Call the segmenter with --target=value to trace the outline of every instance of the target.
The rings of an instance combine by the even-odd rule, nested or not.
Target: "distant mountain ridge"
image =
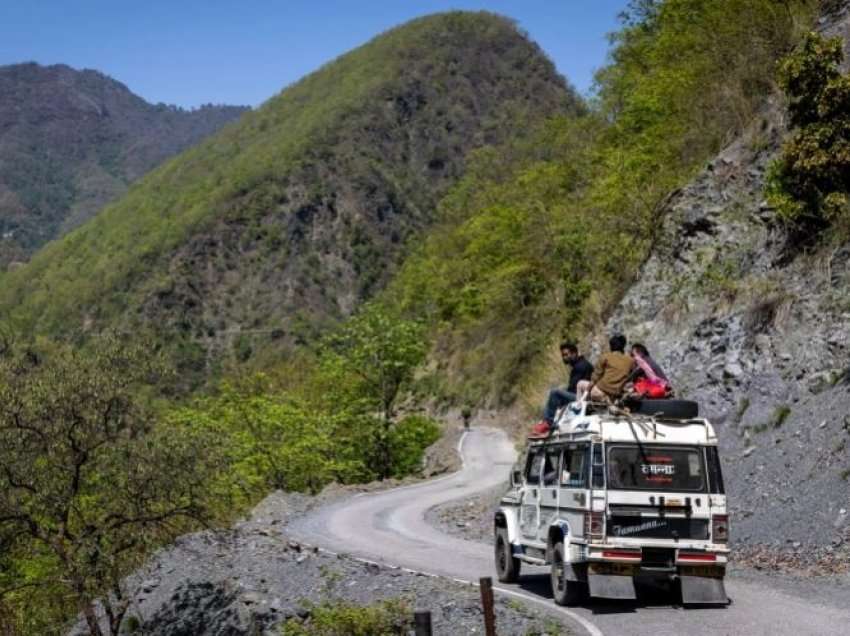
[[[116,80],[95,70],[76,70],[64,65],[42,66],[34,62],[0,67],[0,267],[14,260],[25,259],[38,247],[84,222],[106,204],[125,192],[129,184],[168,158],[193,145],[243,114],[247,107],[208,105],[191,111],[163,104],[150,104]]]
[[[215,136],[171,160],[135,184],[124,197],[78,229],[39,252],[27,266],[6,274],[0,281],[0,312],[22,331],[56,335],[74,330],[149,325],[181,343],[181,360],[200,371],[225,350],[242,359],[267,353],[272,343],[298,343],[330,321],[344,317],[386,283],[416,237],[436,218],[437,202],[463,172],[468,152],[528,132],[552,115],[580,113],[585,106],[537,45],[529,41],[510,20],[488,13],[453,12],[418,19],[387,32],[307,76]]]

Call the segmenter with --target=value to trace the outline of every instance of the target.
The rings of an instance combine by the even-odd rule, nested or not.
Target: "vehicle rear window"
[[[680,491],[699,492],[705,491],[705,471],[702,451],[696,448],[645,446],[613,446],[608,448],[608,487],[615,489]]]

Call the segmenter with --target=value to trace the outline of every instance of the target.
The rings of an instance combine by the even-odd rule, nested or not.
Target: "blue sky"
[[[617,27],[617,16],[628,0],[315,0],[183,0],[132,2],[121,0],[0,0],[0,65],[33,60],[43,64],[64,63],[77,68],[94,68],[114,77],[150,102],[167,102],[191,108],[207,102],[256,105],[329,60],[365,42],[378,33],[419,15],[454,9],[486,9],[512,17],[538,42],[565,76],[583,93],[591,86],[593,71],[604,63],[607,46],[606,34]]]

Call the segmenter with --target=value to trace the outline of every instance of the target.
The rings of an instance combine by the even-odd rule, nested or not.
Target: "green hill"
[[[44,248],[30,263],[0,278],[0,311],[17,330],[54,336],[83,328],[155,326],[162,333],[191,344],[185,352],[198,365],[206,364],[211,354],[232,348],[245,359],[271,341],[298,342],[329,319],[344,316],[386,282],[405,252],[405,245],[434,219],[436,203],[462,173],[469,150],[525,133],[551,114],[580,112],[581,103],[540,50],[505,19],[488,13],[453,12],[415,20],[380,36],[309,75],[217,135],[173,159],[131,187],[127,195],[80,228]]]
[[[641,271],[642,264],[657,243],[672,198],[732,139],[746,134],[752,147],[764,150],[769,142],[765,111],[770,96],[777,102],[774,78],[779,60],[795,47],[814,20],[818,3],[808,0],[777,3],[768,0],[665,0],[629,3],[619,30],[612,36],[609,63],[596,74],[596,93],[584,118],[554,118],[537,137],[476,155],[463,178],[440,204],[441,217],[407,261],[389,289],[387,302],[428,323],[433,348],[429,397],[441,394],[454,403],[507,403],[526,397],[536,412],[547,385],[564,377],[556,343],[566,339],[587,342],[591,335],[603,336],[608,316]],[[667,271],[670,296],[684,294],[676,267]],[[714,275],[722,281],[725,270],[719,267]],[[708,251],[699,258],[716,258]]]
[[[0,268],[16,260],[24,260],[40,246],[86,221],[107,203],[122,195],[130,183],[175,154],[195,144],[237,118],[248,109],[241,107],[208,105],[194,110],[186,110],[164,104],[150,104],[110,77],[93,70],[76,70],[64,65],[43,66],[33,63],[0,66],[0,241]]]

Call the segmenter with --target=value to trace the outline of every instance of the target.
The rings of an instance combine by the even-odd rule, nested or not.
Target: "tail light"
[[[678,561],[687,561],[710,562],[715,562],[717,558],[716,554],[701,552],[684,552],[680,551],[678,555]]]
[[[712,540],[716,543],[727,543],[729,538],[729,534],[728,515],[714,515],[712,518]]]
[[[602,540],[604,537],[604,513],[600,512],[586,512],[584,516],[584,535],[587,540],[592,541]]]

